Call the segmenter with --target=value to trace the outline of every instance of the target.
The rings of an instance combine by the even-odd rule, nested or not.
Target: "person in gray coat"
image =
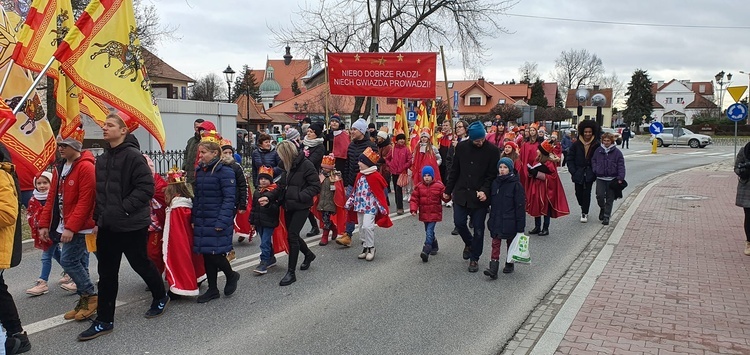
[[[734,171],[738,176],[738,181],[736,197],[736,205],[743,208],[744,212],[744,227],[746,238],[746,246],[744,252],[745,255],[750,256],[750,141],[738,152],[734,166]]]

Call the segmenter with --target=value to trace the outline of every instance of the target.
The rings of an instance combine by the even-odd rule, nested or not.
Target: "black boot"
[[[536,227],[531,230],[529,231],[528,232],[529,235],[539,234],[540,232],[540,227]]]
[[[425,244],[420,254],[420,256],[423,262],[428,262],[429,255],[431,254],[432,249],[431,245]]]
[[[286,274],[282,279],[279,284],[281,286],[286,286],[290,285],[295,282],[296,282],[296,278],[295,271],[293,270],[288,270]]]
[[[306,237],[311,237],[315,236],[319,234],[321,234],[320,229],[316,226],[306,234]]]
[[[224,293],[227,297],[231,295],[236,291],[238,282],[240,278],[240,274],[237,272],[233,272],[233,274],[227,276],[226,284],[224,289]]]
[[[206,303],[214,299],[216,299],[220,297],[220,293],[218,289],[217,288],[213,288],[213,289],[209,288],[204,294],[199,296],[197,299],[197,303]]]
[[[309,269],[310,265],[313,260],[315,260],[316,256],[314,253],[310,252],[308,253],[310,254],[305,255],[305,257],[302,264],[300,266],[300,270],[305,270]]]
[[[507,274],[508,273],[512,273],[514,270],[514,263],[505,263],[505,267],[503,268],[502,272]]]
[[[498,275],[499,263],[499,261],[492,260],[491,262],[490,260],[489,268],[484,271],[484,274],[488,276],[493,280],[497,279]]]
[[[451,233],[451,235],[459,235],[459,233],[458,228],[454,228]]]

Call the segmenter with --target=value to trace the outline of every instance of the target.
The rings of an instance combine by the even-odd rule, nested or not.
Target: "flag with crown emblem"
[[[27,70],[17,65],[10,65],[10,60],[16,45],[16,35],[26,14],[24,8],[16,1],[2,2],[3,6],[10,4],[10,7],[0,9],[0,73],[4,74],[9,71],[8,81],[0,94],[2,101],[7,107],[12,108],[20,104],[22,109],[13,117],[4,114],[0,121],[0,140],[7,147],[16,166],[20,185],[22,191],[30,191],[34,189],[33,181],[34,177],[43,170],[53,161],[56,150],[56,143],[41,100],[35,90],[25,102],[20,102],[24,93],[33,84],[33,79]]]
[[[394,134],[407,133],[408,131],[408,121],[407,121],[405,108],[402,99],[398,99],[394,127]]]
[[[132,0],[92,0],[60,44],[53,56],[61,62],[61,68],[73,82],[88,94],[103,101],[133,118],[155,138],[164,150],[166,136],[159,110],[154,99],[150,80],[145,66],[136,24]]]

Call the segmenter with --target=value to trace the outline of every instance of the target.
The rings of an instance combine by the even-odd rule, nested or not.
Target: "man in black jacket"
[[[103,128],[103,138],[109,145],[109,149],[96,160],[96,200],[93,218],[96,222],[95,233],[97,238],[99,289],[98,316],[91,326],[78,336],[79,341],[85,341],[112,332],[116,298],[118,290],[118,276],[121,259],[124,254],[132,268],[140,275],[151,291],[153,300],[150,308],[145,314],[145,318],[153,318],[162,314],[169,301],[161,276],[147,255],[146,248],[150,218],[150,201],[154,194],[154,182],[152,173],[145,159],[139,150],[138,140],[128,131],[130,126],[117,114],[108,115]]]
[[[347,155],[348,156],[347,165],[342,174],[343,181],[346,189],[347,197],[353,192],[353,187],[356,181],[356,177],[359,172],[358,160],[360,155],[369,147],[374,151],[378,150],[376,143],[369,139],[368,126],[366,121],[360,118],[352,124],[350,132],[351,142],[348,148]],[[346,222],[346,232],[340,238],[336,239],[336,243],[342,245],[347,246],[351,246],[351,237],[355,226],[355,222]]]
[[[471,124],[468,129],[469,140],[461,142],[456,145],[447,185],[443,196],[444,200],[453,199],[454,224],[465,244],[463,252],[463,260],[470,260],[468,270],[470,272],[478,272],[478,260],[482,253],[485,222],[488,210],[491,185],[497,174],[497,163],[499,159],[499,149],[485,141],[486,134],[481,122],[476,121]],[[470,215],[474,233],[473,237],[467,225],[467,219]]]

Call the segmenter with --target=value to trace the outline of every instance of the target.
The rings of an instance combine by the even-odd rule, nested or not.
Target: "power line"
[[[692,25],[670,24],[648,23],[622,22],[613,21],[591,20],[578,19],[555,17],[541,16],[508,13],[505,15],[516,17],[551,20],[572,22],[600,24],[621,25],[632,26],[655,27],[689,28],[714,29],[739,29],[750,30],[750,26],[728,26],[706,25]]]

